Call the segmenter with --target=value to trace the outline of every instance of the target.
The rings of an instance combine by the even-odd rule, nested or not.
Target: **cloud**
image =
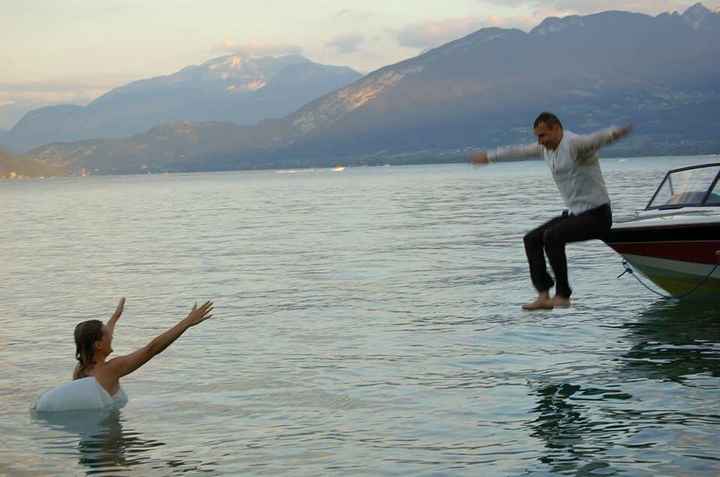
[[[361,10],[351,9],[345,8],[347,9],[342,9],[333,14],[332,17],[333,18],[340,21],[353,22],[369,22],[372,18],[377,17],[377,13],[367,10]]]
[[[495,16],[483,17],[469,17],[451,18],[412,24],[406,26],[400,30],[395,32],[395,37],[401,46],[426,50],[457,39],[486,27],[512,27],[516,28],[531,27],[533,19],[529,17],[516,17],[508,18]]]
[[[687,1],[665,0],[554,0],[550,2],[542,2],[545,4],[550,3],[555,9],[581,14],[587,14],[610,10],[619,10],[651,14],[656,14],[664,12],[683,11],[689,7],[692,3]]]
[[[621,10],[656,15],[663,12],[684,11],[696,0],[685,1],[671,0],[480,0],[477,2],[486,5],[492,4],[527,11],[525,15],[450,18],[406,25],[407,26],[393,33],[399,45],[424,51],[456,39],[486,27],[517,28],[528,31],[538,25],[547,17],[561,17],[571,15],[584,15],[611,10]],[[704,1],[705,6],[713,10],[720,8],[720,0]]]
[[[523,16],[511,16],[499,18],[495,26],[512,27],[518,28],[528,31],[538,25],[545,19],[549,17],[563,17],[573,15],[587,15],[612,10],[618,10],[655,15],[666,12],[683,12],[698,0],[683,1],[679,0],[478,0],[479,3],[487,8],[495,8],[488,5],[496,5],[504,7],[513,7],[517,10],[522,10],[529,12]],[[702,2],[707,8],[717,11],[720,7],[720,0],[706,0]]]
[[[23,83],[7,83],[0,83],[0,128],[11,128],[25,113],[41,107],[60,104],[66,104],[85,105],[106,92],[117,84],[98,83],[98,84],[80,82],[76,83],[68,82],[45,82]]]
[[[365,36],[358,34],[343,34],[335,37],[324,45],[328,47],[335,49],[338,53],[345,54],[353,53],[359,50],[361,44],[365,43]]]
[[[29,111],[39,106],[33,104],[29,104],[13,102],[8,102],[4,104],[0,103],[0,129],[10,129]]]
[[[397,32],[396,37],[399,44],[406,47],[423,49],[436,46],[461,37],[479,29],[483,26],[481,21],[478,18],[466,17],[464,18],[453,18],[413,24],[406,26]]]
[[[48,82],[44,83],[0,83],[0,106],[29,107],[38,107],[53,104],[73,104],[84,105],[118,85],[78,83]]]
[[[291,54],[303,54],[303,48],[297,45],[277,43],[267,43],[255,41],[241,43],[225,38],[222,43],[215,46],[212,50],[213,54],[232,54],[246,56],[279,56]]]
[[[17,95],[28,96],[36,96],[41,97],[45,95],[56,95],[61,97],[65,97],[69,95],[77,95],[86,96],[90,92],[100,90],[104,91],[117,85],[117,81],[86,82],[82,81],[75,82],[69,81],[46,81],[44,82],[37,81],[33,82],[0,82],[0,100],[9,96]]]
[[[656,15],[665,12],[684,11],[697,0],[563,0],[480,0],[479,3],[503,6],[523,7],[533,13],[532,18],[538,23],[548,16],[584,15],[611,10],[618,10]],[[720,0],[702,2],[710,9],[717,9],[720,5]]]

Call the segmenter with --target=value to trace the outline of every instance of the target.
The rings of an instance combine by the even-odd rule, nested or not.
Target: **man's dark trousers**
[[[565,244],[595,239],[606,239],[612,224],[612,214],[610,205],[606,204],[577,215],[566,213],[549,221],[527,233],[524,238],[524,243],[529,265],[532,282],[538,292],[546,292],[556,284],[556,294],[568,298],[573,294],[568,282],[567,261],[565,251]],[[555,282],[547,270],[545,260],[546,253],[555,277]]]

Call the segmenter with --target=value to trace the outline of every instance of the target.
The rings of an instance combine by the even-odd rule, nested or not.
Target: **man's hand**
[[[483,151],[482,152],[476,153],[471,156],[471,163],[474,165],[486,165],[490,162],[488,157],[487,152]]]
[[[632,132],[633,128],[634,127],[630,124],[629,124],[622,127],[615,129],[612,134],[613,138],[613,140],[618,140],[628,135]]]

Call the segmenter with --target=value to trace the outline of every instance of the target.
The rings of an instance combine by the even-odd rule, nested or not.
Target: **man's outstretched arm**
[[[489,151],[484,151],[471,155],[471,161],[473,164],[480,165],[487,164],[491,162],[527,157],[541,156],[543,150],[539,144],[528,144],[526,145],[521,145],[502,147]]]
[[[577,136],[574,140],[572,146],[575,149],[578,160],[583,160],[591,157],[596,151],[602,147],[613,143],[628,135],[632,130],[632,125],[627,125],[623,127],[613,127],[590,134]]]

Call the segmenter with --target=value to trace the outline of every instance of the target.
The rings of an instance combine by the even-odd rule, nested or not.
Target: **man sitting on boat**
[[[565,130],[559,119],[552,113],[544,112],[536,118],[533,128],[538,144],[498,148],[493,151],[476,153],[472,158],[472,163],[480,165],[503,159],[538,156],[544,157],[567,208],[561,216],[556,217],[527,233],[523,239],[530,270],[531,281],[539,294],[535,300],[522,306],[527,310],[549,309],[569,306],[572,290],[569,286],[565,245],[569,243],[604,238],[611,229],[612,217],[610,201],[599,164],[598,149],[612,143],[627,135],[632,127],[611,128],[586,135],[579,135]],[[545,253],[549,259],[555,279],[548,273],[545,260]],[[555,285],[556,294],[550,298],[550,290]]]

